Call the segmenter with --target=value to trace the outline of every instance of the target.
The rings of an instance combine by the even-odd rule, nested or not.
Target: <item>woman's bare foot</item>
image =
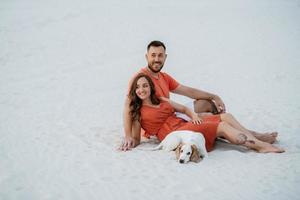
[[[270,144],[274,144],[272,143],[276,142],[276,139],[278,135],[278,132],[263,133],[259,133],[252,131],[251,132],[255,138],[256,138],[261,141],[266,142]]]
[[[286,151],[282,148],[277,147],[270,144],[267,144],[259,150],[257,151],[260,153],[282,153]]]

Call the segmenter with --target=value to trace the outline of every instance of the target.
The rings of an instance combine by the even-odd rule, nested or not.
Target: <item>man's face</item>
[[[164,48],[161,46],[157,47],[151,46],[147,52],[146,57],[148,64],[149,69],[153,72],[156,73],[160,72],[163,67],[164,63],[166,59],[167,55],[165,52]]]

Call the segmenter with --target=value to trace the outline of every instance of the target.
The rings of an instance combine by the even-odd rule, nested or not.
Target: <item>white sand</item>
[[[299,90],[300,80],[300,0],[265,0],[193,1],[153,0],[105,1],[91,0],[29,1],[2,0],[0,7],[0,200],[49,200],[138,199],[149,200],[196,199],[265,200],[300,199],[300,169],[300,94]],[[288,151],[282,154],[260,154],[218,142],[215,149],[204,162],[180,165],[175,161],[174,154],[161,151],[149,152],[134,150],[126,153],[114,151],[123,136],[122,123],[122,108],[128,80],[134,72],[146,63],[144,57],[146,45],[153,39],[165,41],[169,55],[164,69],[182,83],[219,94],[227,104],[227,110],[236,116],[247,127],[261,131],[276,130],[280,132],[278,144]],[[176,96],[171,97],[184,104],[187,99]]]

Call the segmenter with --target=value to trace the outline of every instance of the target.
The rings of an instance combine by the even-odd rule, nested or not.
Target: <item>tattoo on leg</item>
[[[246,142],[253,144],[255,144],[255,141],[251,140],[248,140],[247,136],[244,134],[240,133],[237,138],[236,140],[237,144],[241,144],[240,145],[247,143]]]
[[[247,136],[241,133],[237,136],[236,142],[238,143],[236,144],[245,144],[247,140]]]

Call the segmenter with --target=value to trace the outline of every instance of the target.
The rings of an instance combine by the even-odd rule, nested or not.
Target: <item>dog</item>
[[[178,131],[174,131],[167,135],[164,139],[160,144],[153,148],[141,149],[144,150],[149,150],[153,151],[162,149],[167,151],[171,151],[175,150],[176,158],[178,162],[182,164],[190,161],[194,162],[198,162],[202,160],[203,158],[208,157],[208,154],[205,145],[205,139],[203,135],[201,133],[192,131],[185,130],[182,130]]]

